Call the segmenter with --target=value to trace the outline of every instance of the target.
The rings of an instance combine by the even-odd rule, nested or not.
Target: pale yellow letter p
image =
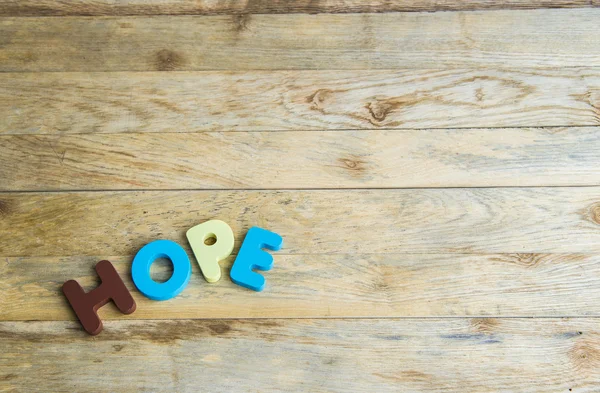
[[[202,272],[206,280],[211,283],[217,282],[221,277],[221,270],[219,262],[230,255],[234,246],[234,237],[233,232],[227,223],[219,220],[210,220],[189,229],[186,234],[188,240]],[[204,242],[210,238],[215,238],[216,242],[210,246]]]

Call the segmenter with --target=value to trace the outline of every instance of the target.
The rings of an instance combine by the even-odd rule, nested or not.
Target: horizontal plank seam
[[[536,316],[527,315],[523,316],[510,316],[470,315],[468,316],[412,316],[400,317],[396,316],[384,317],[379,316],[351,317],[257,317],[235,318],[224,318],[220,317],[214,318],[183,318],[179,319],[175,318],[158,319],[154,318],[148,319],[144,318],[138,319],[127,317],[120,319],[111,319],[105,318],[103,322],[138,322],[145,321],[150,322],[154,321],[158,322],[171,321],[213,321],[217,320],[228,321],[276,320],[388,320],[392,319],[397,320],[419,320],[480,319],[568,319],[600,319],[600,315],[589,316],[581,315]],[[56,322],[72,322],[76,323],[77,321],[73,319],[55,320],[32,320],[20,319],[8,320],[2,319],[0,323],[5,322],[39,323]]]
[[[201,68],[188,70],[185,72],[228,72],[232,73],[251,72],[277,72],[312,71],[316,72],[325,71],[329,71],[333,72],[338,71],[350,72],[357,71],[357,72],[364,71],[414,71],[420,68],[412,67],[396,68],[392,69],[386,68],[371,68],[367,69],[361,68],[354,69],[350,68],[337,69],[333,68],[238,68]],[[56,71],[47,70],[43,71],[28,71],[0,70],[0,74],[20,74],[43,73],[75,73],[79,74],[92,73],[88,71],[71,70],[67,71],[62,70]],[[166,70],[162,71],[152,70],[130,70],[125,69],[121,70],[101,70],[93,71],[93,73],[156,73],[183,72],[181,71],[172,71]],[[557,71],[557,66],[547,66],[531,67],[524,66],[523,70],[553,71]],[[560,65],[559,69],[592,69],[598,67],[581,64],[582,65]],[[466,67],[459,67],[443,68],[444,70],[461,69],[484,70],[494,69],[497,70],[500,68],[485,67]],[[0,16],[0,23],[2,18]]]
[[[326,191],[332,192],[341,191],[345,191],[408,190],[449,190],[456,189],[460,190],[479,189],[528,189],[551,188],[589,188],[600,187],[600,183],[589,185],[551,185],[513,186],[487,186],[457,187],[453,186],[445,187],[375,187],[355,188],[357,187],[345,188],[341,187],[335,188],[221,188],[202,189],[188,188],[167,188],[163,189],[151,188],[129,189],[59,189],[37,190],[4,190],[0,189],[0,194],[12,194],[25,193],[30,194],[35,193],[39,194],[48,193],[107,193],[126,192],[130,193],[141,192],[220,192],[243,191],[250,192],[273,191],[313,191],[317,192]]]
[[[543,130],[578,128],[585,129],[592,129],[600,127],[600,121],[597,125],[584,124],[580,125],[569,124],[567,125],[541,125],[519,126],[500,126],[496,127],[490,126],[470,127],[410,127],[406,128],[402,127],[396,128],[347,128],[325,129],[278,129],[256,130],[233,130],[211,131],[178,131],[142,132],[138,131],[132,132],[127,131],[119,132],[90,132],[68,133],[6,133],[0,134],[0,138],[8,138],[16,136],[59,137],[69,137],[79,135],[97,135],[101,136],[110,135],[169,135],[220,134],[243,133],[255,134],[258,133],[287,133],[296,132],[300,133],[335,132],[404,132],[427,131],[457,131],[480,130],[522,129]]]
[[[359,10],[361,6],[337,7],[329,7],[326,12],[324,7],[315,6],[309,11],[305,7],[299,6],[295,9],[281,10],[274,9],[266,12],[260,11],[253,11],[251,7],[240,10],[213,10],[202,12],[180,12],[157,11],[160,7],[149,7],[150,12],[125,12],[117,9],[117,13],[69,12],[50,14],[36,13],[24,11],[12,14],[0,10],[0,18],[100,18],[105,19],[126,17],[137,18],[146,18],[156,16],[191,16],[206,17],[240,15],[263,15],[270,16],[293,15],[357,15],[370,14],[374,15],[387,14],[418,13],[425,13],[429,14],[439,12],[449,13],[456,12],[487,12],[510,11],[518,12],[540,10],[570,10],[594,8],[600,8],[600,4],[596,4],[592,0],[588,0],[585,4],[537,4],[533,5],[529,4],[521,5],[508,3],[503,5],[485,6],[474,5],[457,8],[451,6],[441,7],[435,6],[431,7],[418,5],[411,7],[400,7],[396,9],[382,10],[373,10],[373,6]]]
[[[351,254],[347,253],[318,252],[310,253],[288,253],[281,250],[276,252],[271,253],[275,258],[279,257],[308,256],[329,256],[333,257],[362,256],[366,257],[371,256],[416,256],[429,255],[451,257],[494,256],[522,254],[546,255],[559,257],[562,256],[577,256],[592,257],[599,256],[600,252],[585,252],[585,251],[565,253],[545,252],[526,252],[524,253],[517,251],[492,252],[488,251],[476,251],[469,253],[462,251],[433,251],[429,252],[425,251],[414,251],[406,252],[402,251],[382,252],[363,252]],[[97,257],[98,261],[105,259],[111,260],[115,258],[123,258],[127,257],[132,258],[134,254],[105,256],[93,255],[83,255],[75,254],[72,255],[0,255],[0,258],[6,258],[15,260],[20,259],[36,259],[83,258],[89,259]],[[230,258],[238,256],[237,252],[231,252]]]
[[[274,10],[271,12],[256,12],[244,10],[236,11],[229,11],[225,10],[221,11],[195,12],[140,12],[136,13],[130,12],[116,13],[112,14],[106,13],[79,13],[75,12],[50,14],[17,13],[13,14],[7,13],[0,13],[0,18],[50,18],[87,17],[91,18],[136,17],[167,16],[226,16],[249,15],[296,15],[300,14],[309,15],[321,15],[325,14],[336,15],[341,14],[345,15],[354,14],[358,15],[365,14],[415,13],[456,12],[470,12],[479,11],[483,12],[498,11],[526,11],[544,9],[576,9],[599,8],[600,6],[592,3],[567,5],[512,6],[514,5],[495,7],[474,7],[470,8],[432,7],[433,8],[422,7],[417,9],[413,8],[402,8],[386,11],[375,11],[371,10],[359,11],[354,7],[351,12],[340,9],[335,11],[329,10],[325,11],[317,10],[313,11],[301,10],[296,11],[292,10],[280,11]]]
[[[161,74],[167,73],[184,75],[202,73],[215,73],[224,74],[231,76],[236,74],[255,73],[261,73],[267,76],[271,76],[272,71],[278,71],[282,73],[295,72],[309,72],[313,73],[324,72],[343,72],[347,73],[354,72],[361,73],[359,72],[379,73],[405,71],[416,71],[416,68],[404,68],[400,67],[390,68],[372,68],[367,67],[351,69],[343,68],[340,69],[336,68],[316,69],[312,68],[296,69],[283,68],[281,69],[269,69],[215,70],[208,69],[190,70],[181,69],[165,70],[152,70],[144,71],[132,70],[110,71],[4,71],[0,71],[0,73],[8,74],[12,73],[17,74],[33,73],[40,74],[68,74],[75,73],[80,74],[84,73],[93,74],[132,74],[141,73],[146,74],[150,73]],[[530,66],[502,66],[498,65],[476,66],[463,65],[463,66],[438,67],[432,66],[418,69],[418,71],[425,72],[456,71],[501,71],[509,73],[530,74],[535,77],[539,72],[545,70],[538,67]],[[600,71],[600,65],[587,64],[578,66],[567,66],[569,67],[583,70]],[[548,67],[547,71],[560,71],[555,67]],[[0,22],[3,18],[0,15]],[[560,69],[568,67],[560,67]]]
[[[459,256],[486,256],[509,255],[516,254],[513,252],[501,252],[479,251],[468,252],[460,251],[453,252],[451,251],[438,251],[428,252],[422,251],[400,252],[365,252],[343,253],[320,252],[310,253],[286,253],[283,249],[272,253],[276,256],[306,256],[315,255],[336,256],[340,257],[349,256],[366,256],[389,255],[405,255],[403,256],[418,255]],[[46,255],[20,256],[0,255],[0,259],[8,258],[33,260],[34,259],[65,258],[106,258],[104,259],[131,257],[131,254],[113,255],[102,255],[72,254],[70,255]],[[528,252],[527,254],[541,254],[560,257],[563,256],[585,256],[589,257],[596,256],[600,256],[600,252],[540,252],[534,253]],[[233,251],[228,258],[236,256],[237,252]]]

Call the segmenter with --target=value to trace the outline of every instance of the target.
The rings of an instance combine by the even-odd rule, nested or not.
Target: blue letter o
[[[168,240],[157,240],[143,246],[134,258],[132,266],[132,279],[139,291],[147,297],[153,300],[168,300],[174,297],[184,290],[188,283],[191,275],[191,265],[187,254],[183,248],[175,242]],[[166,258],[170,259],[173,265],[173,273],[170,279],[163,283],[158,283],[151,278],[150,273],[150,268],[153,262],[159,258]]]

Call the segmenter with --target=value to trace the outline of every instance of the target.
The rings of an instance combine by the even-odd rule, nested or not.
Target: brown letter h
[[[102,282],[98,287],[87,293],[86,294],[80,284],[74,280],[70,280],[64,283],[62,289],[63,292],[84,328],[89,334],[96,335],[102,331],[103,325],[97,313],[98,309],[106,304],[112,299],[119,311],[125,314],[130,314],[134,312],[136,308],[136,303],[112,264],[106,260],[96,263],[95,269]]]

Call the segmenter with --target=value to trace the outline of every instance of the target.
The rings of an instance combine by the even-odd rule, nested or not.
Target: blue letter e
[[[282,237],[275,233],[258,227],[251,227],[247,233],[237,257],[230,272],[230,276],[233,282],[239,285],[256,291],[260,291],[264,288],[265,280],[263,276],[253,271],[253,269],[257,269],[267,271],[271,269],[273,264],[273,257],[261,249],[265,248],[276,251],[281,248],[283,241]]]

